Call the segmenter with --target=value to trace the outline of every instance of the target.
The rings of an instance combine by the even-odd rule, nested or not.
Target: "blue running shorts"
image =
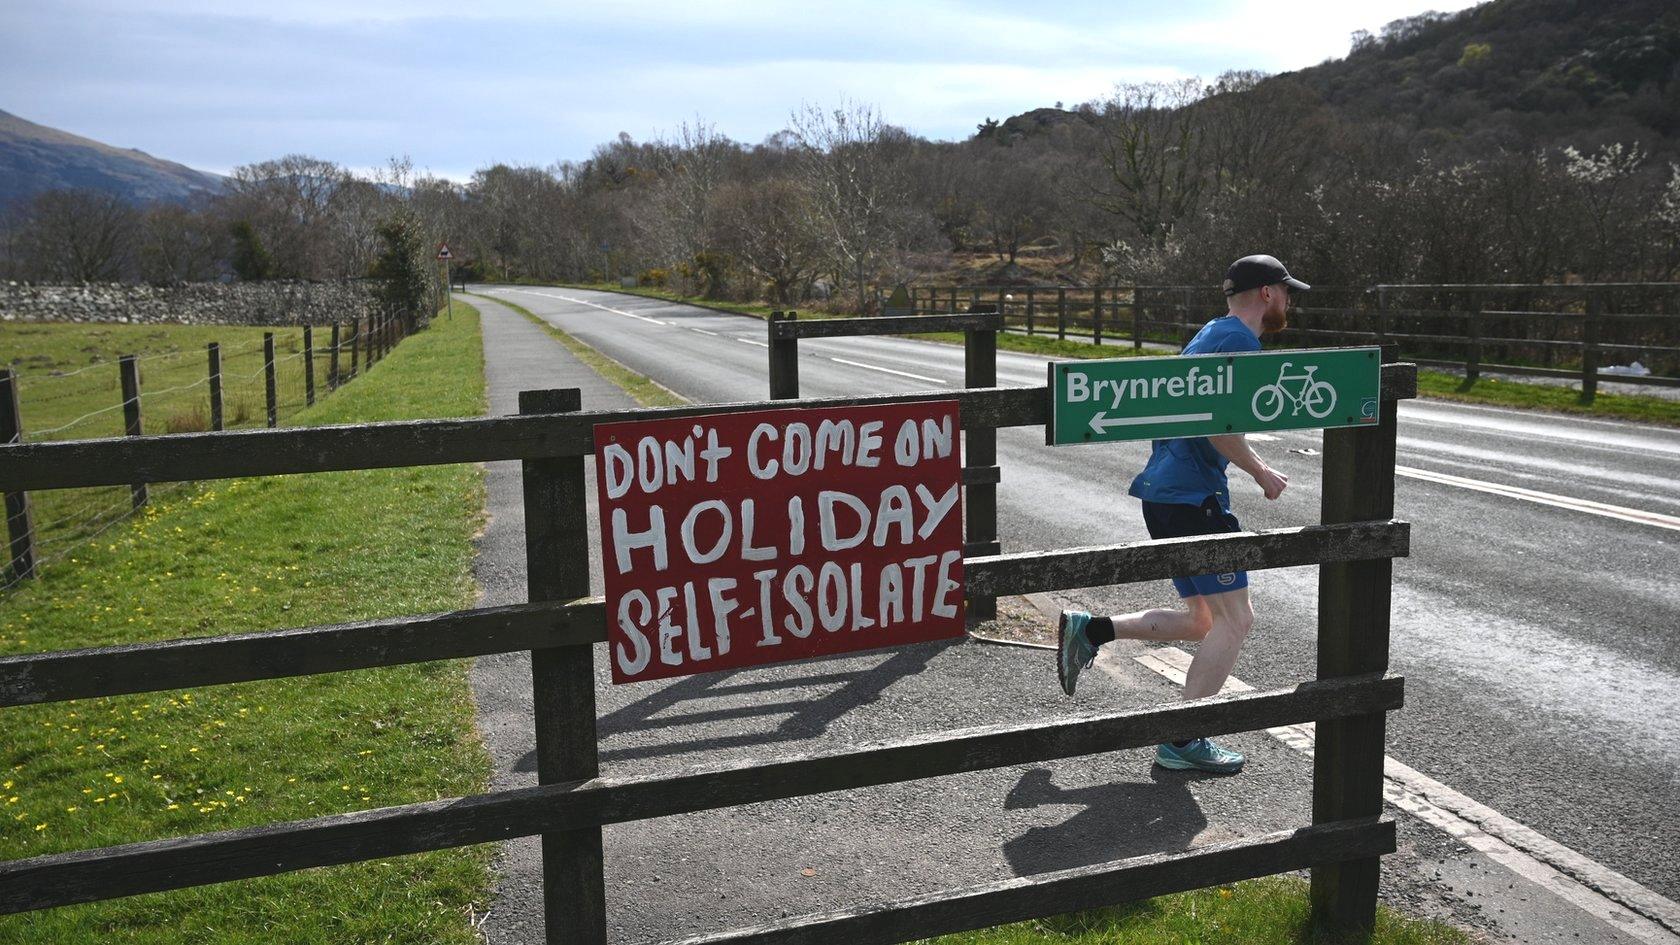
[[[1217,497],[1211,495],[1199,506],[1142,501],[1143,518],[1150,536],[1154,539],[1189,537],[1242,531],[1238,518],[1221,508]],[[1213,595],[1249,587],[1246,570],[1224,573],[1172,578],[1180,598]]]

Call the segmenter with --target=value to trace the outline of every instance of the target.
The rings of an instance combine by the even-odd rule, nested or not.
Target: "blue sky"
[[[1429,9],[1460,10],[1467,0],[1423,4],[1416,0],[1217,0],[1213,2],[881,2],[774,3],[763,0],[660,0],[631,4],[497,0],[308,0],[234,4],[221,0],[0,0],[0,109],[43,124],[213,171],[297,151],[362,169],[405,153],[422,169],[459,179],[494,161],[542,164],[586,157],[594,146],[625,131],[639,140],[673,133],[682,122],[705,121],[736,140],[756,143],[787,124],[789,113],[806,101],[831,106],[845,98],[877,104],[887,121],[938,140],[966,137],[978,122],[1060,102],[1070,105],[1105,95],[1119,82],[1215,75],[1230,69],[1291,70],[1346,54],[1350,33]]]

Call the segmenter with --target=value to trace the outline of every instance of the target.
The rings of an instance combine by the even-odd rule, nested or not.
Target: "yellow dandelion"
[[[166,810],[174,810],[178,809],[180,805],[177,803],[172,803],[167,806]]]
[[[74,805],[66,807],[66,813],[71,813],[75,812],[79,810],[79,806]]]
[[[34,829],[38,832],[46,830],[48,827],[48,823],[41,823],[36,825]]]

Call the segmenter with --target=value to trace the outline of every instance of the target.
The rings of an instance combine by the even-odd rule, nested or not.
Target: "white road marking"
[[[1639,524],[1680,531],[1680,517],[1521,488],[1461,477],[1405,466],[1396,466],[1396,475],[1424,481],[1514,498],[1539,504],[1582,512]]]
[[[741,343],[747,344],[763,348],[769,348],[768,344],[764,342],[760,342],[752,339],[738,337],[733,339]]]
[[[948,382],[939,379],[898,370],[836,357],[832,357],[828,359],[834,362],[859,368],[871,370],[940,385],[947,386]]]
[[[710,336],[718,336],[719,333],[700,328],[693,327],[689,327],[688,330]]]
[[[1384,799],[1485,855],[1525,879],[1543,887],[1610,926],[1642,942],[1664,945],[1680,942],[1680,905],[1474,800],[1386,755],[1384,759]],[[1180,686],[1193,657],[1177,647],[1162,647],[1134,657],[1135,661]],[[1268,728],[1268,734],[1310,758],[1316,745],[1314,723]],[[1231,676],[1220,694],[1253,691],[1253,687]]]
[[[570,297],[554,293],[546,293],[527,290],[506,290],[509,291],[549,298],[580,304],[630,318],[657,325],[667,326],[670,324],[660,320],[613,308],[585,300]]]
[[[1262,433],[1247,433],[1246,438],[1252,441],[1257,441],[1266,442],[1279,440],[1280,438],[1274,435]]]

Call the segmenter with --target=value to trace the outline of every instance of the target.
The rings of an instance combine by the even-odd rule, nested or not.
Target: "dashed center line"
[[[770,346],[766,343],[757,341],[752,339],[737,337],[734,340],[738,342],[763,348],[767,348]]]
[[[837,357],[830,357],[829,360],[841,364],[922,381],[947,387],[948,382],[938,379],[899,370],[845,359]]]
[[[538,292],[527,290],[507,290],[536,296],[550,298],[587,306],[618,315],[661,326],[669,326],[669,323],[661,320],[613,308],[586,300],[569,297],[559,294]]]
[[[1396,474],[1408,478],[1498,495],[1549,506],[1567,509],[1639,524],[1680,531],[1680,517],[1510,486],[1404,466],[1396,466]]]

